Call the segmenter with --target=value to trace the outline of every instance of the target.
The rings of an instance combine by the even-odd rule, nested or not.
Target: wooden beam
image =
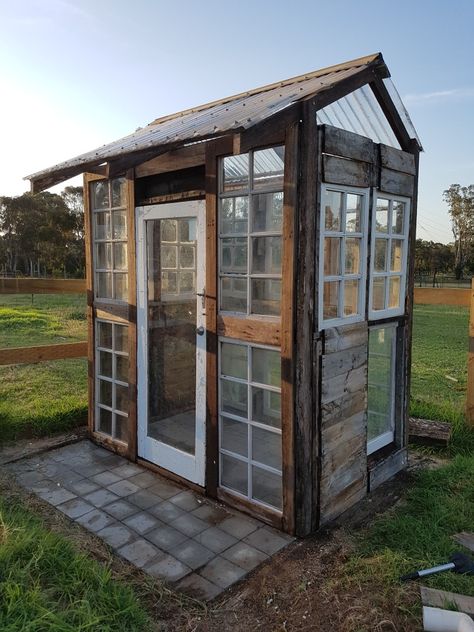
[[[405,469],[408,463],[408,452],[406,447],[404,447],[399,450],[390,454],[385,458],[376,461],[376,463],[371,467],[369,467],[368,478],[368,484],[370,493],[386,481],[402,470]]]
[[[197,190],[193,190],[170,194],[164,195],[153,196],[145,198],[140,199],[138,205],[165,204],[164,203],[176,202],[187,200],[187,201],[201,199],[205,198],[205,190],[201,189]]]
[[[371,163],[375,162],[375,145],[371,139],[358,134],[328,125],[322,126],[323,132],[323,151],[324,153],[364,162]]]
[[[372,169],[370,163],[353,160],[325,154],[323,156],[323,174],[324,182],[339,185],[359,187],[369,187],[372,183]]]
[[[205,164],[205,159],[206,143],[202,142],[167,152],[156,157],[139,165],[135,169],[135,177],[138,178],[192,167]]]
[[[76,293],[86,293],[86,279],[47,279],[25,278],[0,278],[0,294],[53,294]]]
[[[414,176],[382,167],[380,171],[380,179],[379,190],[386,193],[409,197],[413,197],[414,181]]]
[[[65,359],[86,357],[88,353],[88,342],[76,342],[74,343],[67,343],[29,347],[11,348],[0,349],[0,365],[5,365],[26,364]]]
[[[410,417],[409,422],[409,438],[411,443],[414,443],[426,445],[441,445],[446,447],[451,438],[452,432],[452,426],[450,423],[438,421],[422,419]]]
[[[380,158],[380,162],[381,166],[395,171],[399,171],[413,176],[416,175],[416,168],[413,154],[383,144],[379,144]]]
[[[281,338],[281,327],[279,321],[272,321],[255,318],[233,316],[217,315],[217,335],[242,340],[259,344],[274,346],[280,346]]]

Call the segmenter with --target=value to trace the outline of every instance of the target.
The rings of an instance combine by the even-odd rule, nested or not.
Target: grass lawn
[[[4,632],[79,632],[83,631],[106,632],[120,631],[143,632],[154,629],[150,620],[131,589],[124,584],[113,579],[109,570],[84,554],[76,552],[71,544],[62,536],[45,529],[40,520],[27,510],[0,500],[0,507],[0,628]]]

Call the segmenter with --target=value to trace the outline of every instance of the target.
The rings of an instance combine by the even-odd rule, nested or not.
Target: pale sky
[[[134,0],[0,0],[0,79],[2,89],[0,103],[0,195],[19,195],[30,186],[21,177],[126,135],[154,118],[271,82],[381,50],[425,148],[421,161],[418,237],[446,242],[452,239],[446,205],[441,194],[451,183],[474,184],[474,45],[473,41],[474,1],[464,0],[245,0],[235,3],[212,0]]]

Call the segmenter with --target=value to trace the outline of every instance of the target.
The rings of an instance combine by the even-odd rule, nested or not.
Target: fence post
[[[469,337],[468,360],[467,383],[466,410],[466,420],[468,425],[474,426],[474,277],[471,281],[469,329]]]

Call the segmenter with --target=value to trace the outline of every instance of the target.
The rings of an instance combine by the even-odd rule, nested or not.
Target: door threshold
[[[203,495],[206,495],[206,491],[205,487],[203,487],[184,478],[143,458],[137,457],[136,463],[172,481],[181,485],[185,488],[190,489],[194,491]]]

